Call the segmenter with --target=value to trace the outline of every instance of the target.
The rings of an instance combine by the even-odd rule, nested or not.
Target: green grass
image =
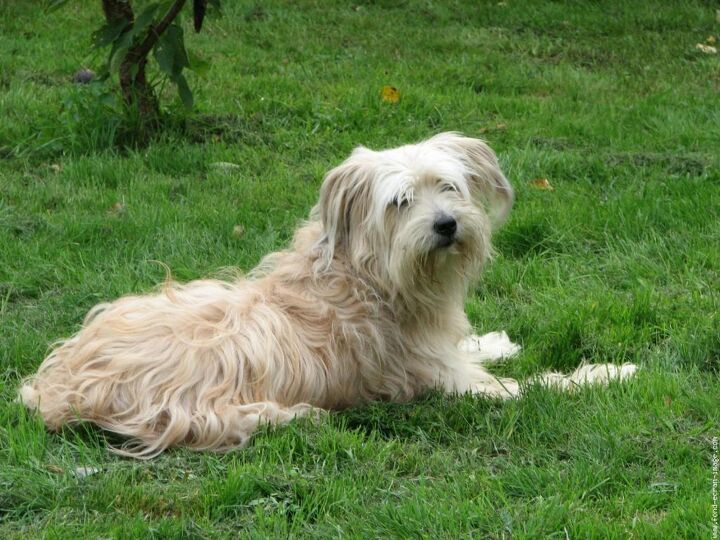
[[[89,52],[89,33],[100,23],[99,2],[74,2],[52,15],[42,14],[38,0],[0,4],[0,433],[0,538],[173,538],[274,537],[711,538],[711,438],[720,435],[720,135],[720,57],[695,51],[695,44],[720,33],[712,2],[458,2],[406,1],[310,2],[225,2],[225,16],[208,20],[201,35],[186,32],[189,46],[213,61],[207,78],[189,77],[196,96],[196,111],[185,114],[169,87],[163,100],[175,121],[147,147],[128,147],[122,118],[94,95],[107,91],[102,86],[76,87],[68,81],[79,66],[98,66],[103,54]],[[386,147],[417,140],[446,129],[488,138],[518,192],[510,223],[496,236],[497,257],[468,301],[467,310],[478,332],[505,329],[525,347],[521,356],[496,371],[521,378],[549,368],[569,370],[584,360],[637,363],[643,367],[634,382],[567,395],[533,387],[522,400],[503,403],[475,397],[430,395],[410,404],[376,404],[260,433],[247,450],[221,455],[174,450],[149,463],[125,460],[108,453],[103,434],[88,428],[53,435],[13,401],[19,379],[37,368],[52,341],[73,333],[92,304],[127,293],[148,291],[166,275],[160,261],[181,281],[216,274],[231,265],[248,271],[267,252],[283,247],[314,201],[323,174],[358,144]],[[378,92],[386,84],[398,86],[403,99],[396,105],[382,103]],[[547,177],[556,190],[542,192],[529,183]],[[226,173],[209,165],[220,160],[241,166]],[[73,471],[86,465],[100,471],[80,479]]]

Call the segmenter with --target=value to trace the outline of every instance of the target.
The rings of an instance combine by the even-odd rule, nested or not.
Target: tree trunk
[[[153,128],[158,124],[160,114],[158,101],[153,89],[146,79],[145,69],[147,61],[146,57],[138,58],[130,52],[126,56],[119,68],[120,85],[124,101],[128,105],[137,107],[139,118],[143,127]]]
[[[133,46],[122,61],[119,68],[119,79],[122,94],[125,104],[132,107],[136,105],[142,127],[155,127],[159,117],[159,105],[153,89],[147,80],[145,70],[147,62],[147,51],[144,55],[138,54],[137,46]],[[134,20],[134,14],[130,0],[102,0],[103,11],[108,24],[113,24],[119,21],[125,22],[127,26],[124,32],[128,31]]]
[[[153,88],[147,80],[145,71],[148,55],[157,42],[159,38],[172,22],[184,5],[186,0],[176,0],[160,22],[156,25],[151,27],[143,40],[133,44],[126,54],[119,67],[119,76],[122,95],[127,106],[137,106],[140,123],[143,128],[154,129],[158,125],[160,113],[158,101]],[[110,24],[122,21],[127,24],[126,32],[134,21],[134,14],[130,0],[102,0],[102,5],[106,20]]]

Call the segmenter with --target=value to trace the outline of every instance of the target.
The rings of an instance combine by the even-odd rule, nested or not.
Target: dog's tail
[[[63,359],[72,350],[74,339],[59,343],[55,349],[45,360],[36,374],[23,380],[18,393],[18,400],[28,408],[39,412],[48,427],[57,431],[63,424],[68,423],[77,418],[77,414],[73,412],[74,403],[78,400],[72,398],[75,393],[70,386],[71,373]]]
[[[70,382],[72,378],[72,366],[66,361],[76,354],[76,348],[79,340],[77,336],[56,342],[51,353],[42,363],[37,373],[24,379],[18,392],[18,400],[29,409],[39,411],[48,426],[54,429],[59,429],[61,425],[77,417],[77,412],[73,412],[73,405],[72,392]],[[91,309],[86,316],[83,323],[86,327],[113,305],[109,303],[100,303]]]
[[[36,409],[39,405],[40,398],[40,393],[35,387],[32,380],[28,380],[26,379],[20,389],[18,398],[20,402],[30,409]]]
[[[228,403],[221,407],[211,403],[195,411],[171,397],[169,403],[151,403],[146,407],[124,413],[106,409],[117,408],[109,404],[119,396],[104,395],[104,399],[95,389],[87,388],[78,391],[70,380],[63,382],[63,375],[54,369],[51,375],[42,372],[24,381],[19,391],[19,399],[24,405],[40,414],[48,428],[57,432],[63,425],[72,425],[84,421],[91,421],[104,429],[129,439],[120,447],[109,447],[114,453],[143,460],[153,458],[171,446],[186,446],[196,450],[225,451],[244,447],[262,424],[284,424],[297,417],[321,412],[309,404],[303,403],[287,406],[271,401],[248,403]],[[106,405],[98,405],[97,400],[104,401]],[[203,404],[201,398],[195,405]]]
[[[118,454],[141,459],[153,458],[170,446],[185,446],[198,450],[225,451],[243,447],[262,424],[284,424],[296,417],[320,412],[306,402],[288,406],[272,401],[241,401],[240,396],[218,383],[218,376],[225,373],[217,362],[185,362],[175,370],[162,369],[162,364],[157,362],[140,362],[144,369],[137,371],[117,369],[132,361],[131,357],[117,358],[113,369],[104,360],[88,355],[88,344],[81,342],[76,337],[59,344],[44,361],[36,374],[24,380],[19,390],[19,401],[29,408],[38,412],[49,429],[56,431],[64,426],[88,421],[129,440],[120,447],[110,447]]]

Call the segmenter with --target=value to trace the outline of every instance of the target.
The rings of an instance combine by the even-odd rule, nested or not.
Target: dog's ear
[[[505,221],[514,203],[514,192],[512,186],[501,171],[496,154],[484,141],[463,136],[453,132],[438,134],[429,140],[433,143],[447,151],[458,154],[466,166],[469,185],[473,191],[487,202],[489,215],[494,228],[499,228]]]
[[[370,150],[359,148],[343,163],[326,174],[321,187],[319,201],[313,212],[313,217],[320,220],[323,230],[320,240],[320,246],[324,253],[325,262],[329,263],[337,248],[349,246],[353,228],[361,227],[363,221],[368,214],[370,179],[369,165],[358,159],[359,155]]]

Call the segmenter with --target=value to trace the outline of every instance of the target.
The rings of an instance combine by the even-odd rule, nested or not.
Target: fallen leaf
[[[384,86],[381,91],[381,97],[382,101],[389,103],[398,103],[400,99],[400,92],[396,87],[392,86]]]
[[[52,464],[47,464],[44,468],[50,472],[57,474],[61,474],[65,472],[62,468],[56,465]]]
[[[665,493],[672,492],[676,492],[679,486],[675,483],[667,482],[655,482],[650,484],[650,490],[656,492],[661,492]]]
[[[126,205],[122,202],[119,201],[114,203],[108,211],[109,214],[114,215],[120,215],[124,214],[126,210]]]
[[[88,467],[84,466],[82,467],[77,467],[73,473],[76,478],[81,479],[98,473],[101,469],[94,467]]]
[[[547,178],[539,178],[531,181],[530,184],[534,187],[538,189],[552,191],[555,189],[549,182]]]
[[[48,167],[54,172],[57,173],[61,171],[61,166],[58,164],[52,164]]]
[[[244,226],[240,225],[235,225],[232,231],[232,235],[237,238],[239,238],[243,236],[245,232]]]
[[[710,45],[714,45],[716,42],[716,37],[713,35],[711,35],[706,38],[706,43]]]
[[[209,164],[211,168],[223,171],[229,171],[233,170],[240,169],[240,165],[234,163],[228,162],[214,162]]]
[[[709,45],[701,44],[703,43],[700,43],[696,44],[695,48],[701,52],[707,54],[717,54],[717,48]]]
[[[503,131],[507,129],[507,125],[504,123],[499,123],[494,126],[488,126],[480,129],[478,133],[486,133],[492,131]]]

